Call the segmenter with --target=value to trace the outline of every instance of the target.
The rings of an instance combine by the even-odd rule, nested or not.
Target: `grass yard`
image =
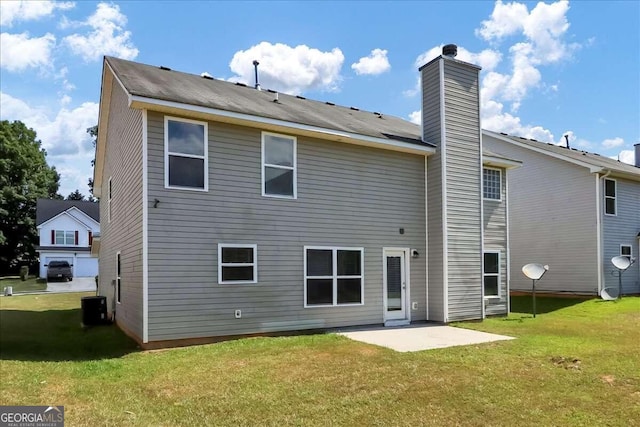
[[[29,292],[45,291],[47,287],[46,280],[41,279],[31,276],[25,281],[21,281],[19,276],[11,276],[9,277],[0,277],[0,292],[4,292],[4,288],[8,286],[12,286],[14,294]]]
[[[521,312],[502,318],[457,324],[473,329],[515,336],[517,340],[404,354],[361,343],[333,334],[270,338],[251,338],[210,345],[142,352],[113,326],[80,329],[79,293],[0,298],[0,404],[65,405],[67,426],[123,425],[378,425],[577,426],[640,426],[640,298],[627,297],[620,301],[538,299],[539,315],[535,320],[528,313],[530,297],[514,298],[513,308]]]

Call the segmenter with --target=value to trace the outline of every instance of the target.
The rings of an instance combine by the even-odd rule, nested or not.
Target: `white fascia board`
[[[502,168],[509,170],[510,169],[514,169],[518,168],[522,166],[522,162],[492,156],[488,155],[483,155],[483,166],[490,166]]]
[[[213,119],[231,123],[235,123],[247,126],[263,128],[265,125],[285,131],[292,131],[302,132],[318,138],[369,146],[389,150],[406,152],[428,156],[436,151],[435,147],[415,144],[364,135],[291,122],[213,108],[193,105],[172,101],[160,100],[131,94],[128,105],[132,108],[175,112],[182,111],[184,115],[196,113],[202,116],[208,116]]]

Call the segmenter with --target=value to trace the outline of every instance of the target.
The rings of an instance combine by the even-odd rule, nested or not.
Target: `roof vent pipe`
[[[448,57],[453,58],[458,55],[457,54],[457,46],[454,44],[448,44],[442,47],[442,55]]]
[[[566,148],[569,149],[570,149],[569,135],[567,134],[565,134],[564,137],[566,140]]]
[[[638,143],[634,145],[635,149],[635,166],[640,168],[640,143]]]
[[[258,78],[258,68],[259,62],[256,60],[254,60],[253,63],[255,70],[255,89],[260,90],[261,90]]]

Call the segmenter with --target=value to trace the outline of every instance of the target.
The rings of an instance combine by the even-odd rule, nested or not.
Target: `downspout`
[[[607,170],[605,174],[601,176],[599,174],[604,171],[601,169],[597,171],[594,171],[596,175],[596,195],[597,217],[596,225],[597,241],[597,261],[598,283],[598,296],[604,287],[604,279],[603,262],[604,264],[603,245],[602,214],[603,210],[602,207],[603,199],[601,195],[602,184],[607,177],[611,174],[611,170]]]

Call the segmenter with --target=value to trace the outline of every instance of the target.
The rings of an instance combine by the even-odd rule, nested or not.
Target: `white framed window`
[[[501,201],[501,176],[502,172],[500,169],[488,168],[484,167],[483,170],[483,198],[489,200]]]
[[[164,136],[165,140],[165,187],[170,188],[203,191],[208,191],[208,123],[204,122],[180,118],[165,116]]]
[[[483,275],[484,297],[499,297],[500,279],[500,251],[484,251],[484,268]]]
[[[119,305],[121,302],[121,253],[119,250],[116,254],[116,279],[115,283],[116,289],[116,301]]]
[[[262,132],[262,196],[297,199],[297,141],[296,137],[266,132]]]
[[[363,305],[364,267],[364,248],[338,247],[326,247],[304,246],[304,272],[305,276],[304,299],[304,307],[317,307],[359,305]]]
[[[77,245],[75,231],[55,230],[54,234],[53,245],[59,245],[70,246]]]
[[[108,180],[107,199],[107,213],[108,223],[112,222],[111,221],[111,213],[112,193],[112,177],[110,176]]]
[[[253,244],[234,244],[220,243],[218,246],[218,284],[244,284],[257,283],[257,245]]]
[[[631,260],[633,256],[632,250],[632,246],[630,245],[626,245],[622,244],[624,245],[620,245],[620,256],[624,256]]]
[[[617,215],[617,184],[616,180],[612,179],[604,179],[604,191],[605,213],[607,215]]]

